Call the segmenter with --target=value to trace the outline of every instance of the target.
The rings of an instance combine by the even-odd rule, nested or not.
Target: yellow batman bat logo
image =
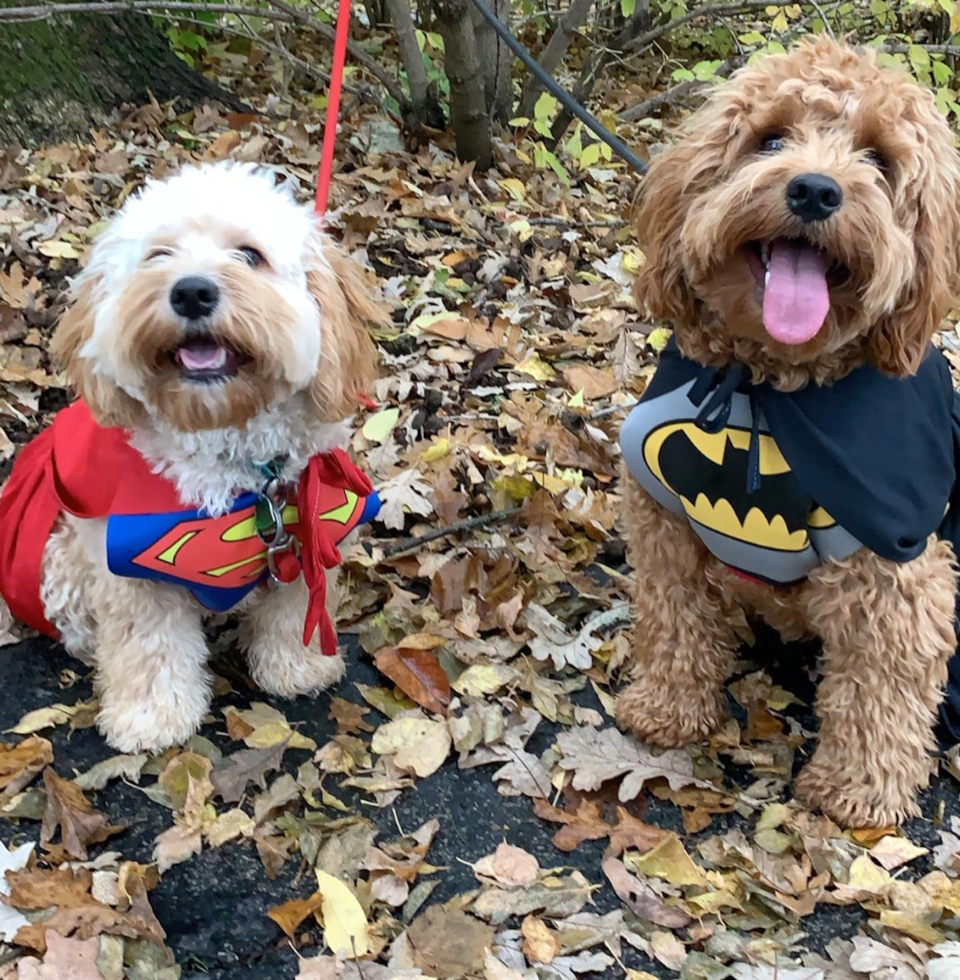
[[[804,492],[773,437],[766,433],[758,434],[760,486],[754,493],[747,492],[747,472],[751,433],[749,429],[729,426],[716,433],[705,432],[692,420],[665,423],[648,433],[643,446],[644,461],[651,472],[666,489],[678,497],[690,519],[711,530],[750,545],[780,551],[801,552],[810,546],[808,529],[831,527],[834,520]]]

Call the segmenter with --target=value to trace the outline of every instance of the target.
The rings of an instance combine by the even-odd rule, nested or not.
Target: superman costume
[[[132,447],[124,430],[99,426],[82,400],[59,412],[52,424],[21,451],[0,497],[0,592],[17,619],[54,638],[57,630],[46,618],[40,598],[41,564],[46,543],[60,514],[68,513],[80,518],[107,518],[107,565],[114,574],[183,585],[210,611],[226,612],[270,577],[289,582],[303,572],[310,596],[303,637],[306,645],[318,626],[324,654],[336,652],[336,634],[325,609],[325,571],[341,561],[337,545],[357,525],[370,520],[379,512],[379,499],[368,479],[341,449],[311,457],[297,487],[287,489],[292,501],[279,505],[265,494],[239,494],[228,513],[217,517],[183,504],[173,483],[152,471],[140,453]]]
[[[953,390],[949,369],[943,356],[931,346],[916,376],[896,380],[865,364],[829,386],[808,385],[796,392],[779,392],[767,383],[751,384],[748,367],[737,363],[720,372],[683,357],[672,338],[640,402],[633,408],[621,432],[621,448],[630,473],[661,505],[685,518],[710,552],[738,573],[779,586],[801,581],[823,560],[845,558],[863,546],[894,562],[908,562],[922,553],[931,533],[949,539],[960,556],[960,400]],[[960,742],[960,653],[950,663],[950,678],[941,714],[944,738]]]

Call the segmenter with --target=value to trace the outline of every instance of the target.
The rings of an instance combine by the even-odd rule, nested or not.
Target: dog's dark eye
[[[241,253],[249,266],[255,268],[263,265],[266,261],[264,256],[260,251],[253,247],[249,246],[242,246],[237,251]]]
[[[782,151],[785,145],[785,141],[784,137],[778,134],[772,134],[763,138],[760,144],[760,151],[764,153],[776,153]]]
[[[882,173],[886,174],[889,170],[889,166],[885,157],[877,149],[869,148],[864,151],[864,161],[877,168]]]
[[[165,247],[158,247],[150,250],[146,257],[148,261],[161,257],[166,257],[172,255],[173,253],[172,249]]]

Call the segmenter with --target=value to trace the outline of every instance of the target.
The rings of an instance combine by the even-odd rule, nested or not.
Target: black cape
[[[943,355],[931,346],[916,375],[903,379],[886,376],[867,364],[828,386],[809,384],[797,392],[780,392],[767,383],[753,385],[742,365],[728,371],[705,367],[682,356],[672,338],[661,355],[659,367],[643,398],[653,398],[695,380],[694,390],[707,402],[712,395],[744,390],[762,410],[773,438],[804,488],[849,532],[876,554],[896,562],[908,562],[921,554],[931,533],[950,540],[960,556],[960,399],[953,390],[949,368]],[[960,741],[960,654],[955,654],[949,665],[949,683],[941,711],[941,738],[951,744]],[[710,412],[723,411],[714,396]],[[734,370],[740,380],[731,388]],[[958,632],[960,636],[960,608],[958,604]]]

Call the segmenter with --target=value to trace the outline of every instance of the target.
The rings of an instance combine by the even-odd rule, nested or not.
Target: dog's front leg
[[[619,697],[616,721],[645,740],[661,745],[682,745],[701,738],[718,727],[724,715],[724,683],[733,668],[737,643],[735,633],[725,618],[719,597],[707,582],[705,549],[685,522],[660,507],[627,472],[623,478],[625,493],[624,521],[627,529],[628,558],[634,569],[635,654],[634,681]]]
[[[892,825],[918,813],[916,793],[928,783],[935,740],[933,732],[949,660],[955,650],[954,613],[957,582],[952,549],[948,543],[931,541],[924,553],[912,562],[897,565],[864,549],[845,561],[827,563],[812,574],[804,593],[810,622],[824,642],[825,673],[817,694],[817,710],[821,720],[819,747],[795,782],[796,798],[849,827]]]
[[[343,675],[345,667],[341,655],[326,656],[322,653],[316,635],[309,646],[303,644],[303,631],[309,593],[302,575],[295,581],[270,590],[264,589],[251,596],[240,612],[240,639],[249,659],[252,676],[264,691],[284,697],[315,694],[337,682]],[[338,601],[338,568],[327,570],[327,610],[335,623]]]
[[[210,677],[206,667],[208,656],[199,606],[185,589],[161,583],[109,576],[96,605],[100,639],[96,653],[97,685],[100,696],[99,728],[111,745],[124,752],[159,751],[182,743],[197,731],[208,708],[210,696]]]

